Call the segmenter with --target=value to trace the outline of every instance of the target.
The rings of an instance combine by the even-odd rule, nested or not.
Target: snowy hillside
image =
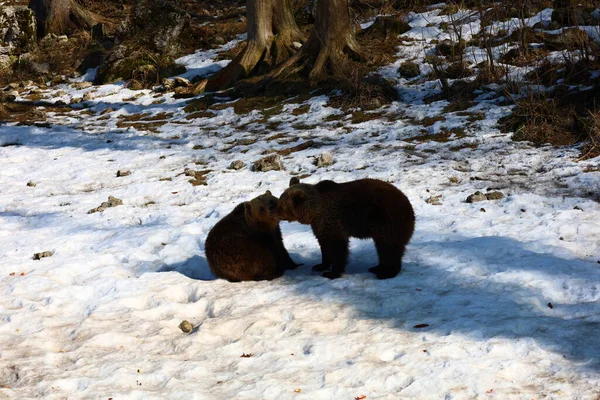
[[[73,106],[38,108],[38,124],[0,124],[0,398],[13,399],[531,399],[600,399],[600,203],[600,159],[580,161],[577,147],[530,146],[498,131],[495,123],[511,109],[488,87],[467,110],[449,111],[445,100],[424,104],[423,97],[440,90],[435,82],[414,80],[411,84],[395,72],[403,59],[422,61],[433,33],[430,25],[444,22],[433,12],[411,16],[413,29],[405,35],[417,42],[400,50],[397,62],[381,72],[393,81],[403,99],[375,111],[343,111],[329,104],[328,95],[286,99],[276,107],[240,112],[239,101],[224,99],[214,107],[190,110],[190,99],[176,99],[172,94],[129,90],[122,84],[88,86],[92,75],[42,91],[44,99]],[[391,181],[409,197],[417,216],[416,231],[405,255],[403,271],[395,279],[380,281],[366,271],[377,262],[373,242],[353,240],[347,274],[331,282],[310,269],[320,262],[320,250],[308,226],[282,223],[285,244],[294,260],[305,265],[272,282],[231,283],[213,278],[204,257],[204,239],[213,225],[239,203],[270,190],[278,197],[292,176],[300,176],[310,184],[327,178],[340,182],[367,177]],[[213,72],[225,63],[213,61],[216,51],[195,53],[181,60],[193,74]],[[251,165],[272,151],[279,152],[285,170],[253,173]],[[476,192],[500,191],[502,199],[467,203],[467,197]],[[316,167],[316,157],[326,152],[333,155],[334,165]],[[91,213],[111,196],[123,200],[121,204]],[[177,328],[186,319],[195,329],[188,335]],[[237,159],[245,164],[239,171],[228,167]]]

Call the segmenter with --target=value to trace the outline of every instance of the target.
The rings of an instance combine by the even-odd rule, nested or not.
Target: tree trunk
[[[214,76],[205,81],[205,91],[212,91],[222,89],[230,86],[239,79],[247,77],[257,70],[274,67],[290,57],[295,52],[293,42],[304,42],[304,37],[297,26],[293,16],[290,0],[247,0],[248,25],[247,30],[247,44],[245,49],[229,64],[222,70]]]
[[[318,0],[317,5],[315,25],[307,41],[300,51],[270,74],[269,78],[274,79],[286,73],[294,73],[299,69],[290,69],[296,64],[302,62],[301,69],[311,60],[315,60],[309,76],[310,84],[316,84],[323,80],[327,73],[335,74],[341,70],[349,54],[355,58],[364,59],[360,46],[356,40],[354,29],[349,12],[349,0]]]
[[[97,23],[103,21],[101,17],[87,10],[74,0],[30,0],[29,6],[34,12],[38,25],[38,37],[40,38],[51,33],[59,35],[67,33],[73,29],[79,27],[89,29]]]

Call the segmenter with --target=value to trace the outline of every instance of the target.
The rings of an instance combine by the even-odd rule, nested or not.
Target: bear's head
[[[250,226],[251,226],[262,231],[274,231],[277,227],[279,222],[278,213],[278,200],[270,191],[266,191],[265,193],[251,200],[244,203],[245,215],[246,220]]]
[[[319,193],[315,185],[306,184],[302,184],[297,177],[291,178],[289,187],[282,194],[279,199],[278,213],[280,220],[291,221],[297,221],[303,224],[311,224],[319,205]]]

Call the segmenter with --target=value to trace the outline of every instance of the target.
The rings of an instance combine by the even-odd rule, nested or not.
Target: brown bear
[[[220,220],[210,231],[205,242],[205,253],[209,266],[214,274],[231,282],[257,280],[271,280],[282,276],[285,269],[295,269],[298,265],[293,262],[284,246],[278,219],[273,215],[277,212],[278,200],[269,192],[236,206],[233,211]]]
[[[280,196],[278,211],[281,220],[294,221],[311,225],[313,232],[318,240],[322,254],[322,263],[313,267],[313,271],[327,271],[322,275],[331,279],[340,277],[344,272],[348,255],[349,238],[354,237],[362,239],[373,238],[379,258],[379,265],[368,269],[380,279],[388,279],[396,276],[401,271],[401,262],[406,246],[414,232],[415,220],[414,211],[407,197],[392,184],[377,179],[362,179],[339,184],[328,180],[313,185],[300,183],[298,178],[291,178],[289,188]]]

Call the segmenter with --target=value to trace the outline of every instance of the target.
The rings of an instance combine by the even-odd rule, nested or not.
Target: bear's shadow
[[[195,255],[183,262],[166,265],[159,269],[157,272],[170,272],[174,271],[194,280],[201,280],[206,281],[215,280],[216,277],[209,268],[208,263],[205,257],[199,255]]]

